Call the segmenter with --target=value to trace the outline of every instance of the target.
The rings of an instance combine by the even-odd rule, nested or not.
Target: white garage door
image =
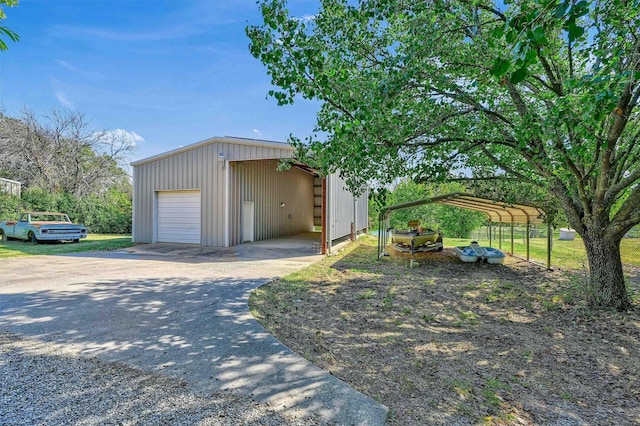
[[[201,200],[200,191],[160,191],[157,197],[157,242],[192,243],[200,244],[201,228]]]

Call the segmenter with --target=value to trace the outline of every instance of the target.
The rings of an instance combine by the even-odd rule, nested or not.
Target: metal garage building
[[[319,240],[323,253],[328,253],[335,242],[367,228],[367,196],[354,197],[338,174],[322,178],[311,169],[302,165],[283,171],[276,171],[280,159],[293,157],[294,148],[285,143],[230,137],[216,137],[132,163],[133,169],[133,241],[140,243],[165,242],[192,243],[208,246],[226,247],[248,242],[290,236],[322,228]]]

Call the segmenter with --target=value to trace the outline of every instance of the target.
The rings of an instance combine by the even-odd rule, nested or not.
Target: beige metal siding
[[[262,161],[243,161],[232,165],[233,183],[232,190],[233,198],[231,214],[234,218],[233,227],[234,232],[230,241],[232,245],[241,243],[244,239],[241,232],[242,214],[241,206],[244,201],[251,201],[255,203],[255,222],[254,237],[255,241],[286,236],[313,230],[313,176],[295,168],[284,171],[277,171],[278,160],[264,160]]]
[[[355,225],[353,230],[357,232],[367,228],[368,218],[368,193],[365,191],[362,195],[355,197],[348,187],[345,181],[337,173],[327,177],[327,210],[328,214],[327,221],[327,239],[329,243],[347,236],[351,235],[353,223]]]
[[[293,149],[287,145],[274,143],[228,138],[214,138],[191,146],[133,163],[134,173],[133,217],[133,242],[153,243],[156,214],[153,195],[158,191],[185,190],[200,190],[202,195],[201,200],[201,244],[205,246],[224,246],[238,240],[237,202],[242,201],[237,193],[227,193],[228,187],[238,188],[231,161],[241,161],[261,159],[278,159],[292,156]],[[312,206],[313,200],[312,194],[309,199]]]
[[[201,244],[205,246],[220,246],[240,244],[241,240],[241,208],[243,201],[253,201],[255,205],[255,241],[290,235],[311,230],[319,209],[314,207],[314,197],[322,194],[314,194],[314,176],[295,168],[281,172],[276,171],[279,159],[291,157],[293,149],[285,144],[224,137],[211,139],[134,163],[133,232],[133,242],[153,242],[154,226],[157,216],[154,194],[160,191],[201,190]],[[356,223],[356,231],[367,227],[367,200],[365,194],[356,201],[337,174],[327,178],[327,234],[329,242],[351,234],[351,223]]]
[[[346,184],[342,178],[341,179],[337,173],[329,176],[327,180],[328,204],[328,236],[329,242],[351,234],[351,225],[354,221],[354,199],[352,194],[348,189]]]
[[[356,199],[356,230],[361,231],[368,228],[368,191],[366,191]]]

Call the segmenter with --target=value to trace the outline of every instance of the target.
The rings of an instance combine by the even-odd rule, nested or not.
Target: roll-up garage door
[[[201,228],[201,200],[200,191],[159,191],[157,198],[157,242],[190,243],[200,244]]]

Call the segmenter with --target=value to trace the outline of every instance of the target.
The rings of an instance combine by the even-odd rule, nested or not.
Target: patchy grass
[[[78,243],[47,243],[33,244],[18,240],[13,240],[0,243],[0,258],[39,255],[53,255],[82,252],[91,251],[101,251],[118,249],[132,246],[131,235],[89,234],[87,238],[82,240]]]
[[[456,259],[451,250],[420,254],[419,267],[409,268],[409,256],[396,255],[376,261],[376,240],[364,238],[337,256],[328,257],[310,268],[262,287],[251,295],[250,306],[257,319],[281,341],[319,366],[390,408],[388,423],[392,425],[447,424],[636,424],[640,422],[640,391],[637,386],[640,354],[640,314],[637,308],[627,313],[589,309],[580,272],[549,271],[508,256],[505,265],[465,264]],[[630,292],[637,302],[640,287],[640,278],[637,270],[628,273]]]

